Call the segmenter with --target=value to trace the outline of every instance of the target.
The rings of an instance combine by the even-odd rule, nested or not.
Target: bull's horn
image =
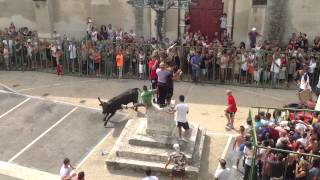
[[[99,96],[98,99],[101,104],[102,103],[104,102],[100,99],[100,98]]]

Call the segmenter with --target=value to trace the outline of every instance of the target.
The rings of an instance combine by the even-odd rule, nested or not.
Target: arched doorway
[[[219,32],[220,30],[220,22],[219,20],[223,13],[223,4],[222,0],[197,0],[197,5],[191,9],[190,10],[190,31],[193,32],[200,30],[203,35],[208,35],[211,40],[213,37],[214,32]]]

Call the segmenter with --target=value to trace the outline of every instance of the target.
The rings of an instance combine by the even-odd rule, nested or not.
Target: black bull
[[[140,89],[138,88],[132,88],[134,89],[130,89],[118,95],[106,102],[103,102],[98,96],[99,103],[100,101],[100,106],[102,106],[103,113],[105,116],[103,120],[105,121],[104,126],[106,126],[110,118],[115,114],[117,110],[122,109],[122,105],[126,105],[132,102],[134,104],[138,102],[138,98]]]

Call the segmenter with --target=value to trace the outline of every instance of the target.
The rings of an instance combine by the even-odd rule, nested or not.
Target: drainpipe
[[[231,33],[231,39],[233,39],[234,29],[235,14],[236,0],[233,0],[232,14],[232,18]]]

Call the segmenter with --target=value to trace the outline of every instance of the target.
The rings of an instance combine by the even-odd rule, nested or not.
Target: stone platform
[[[158,108],[156,115],[153,109],[151,117],[147,112],[147,118],[142,118],[129,120],[107,158],[106,163],[108,168],[121,169],[129,169],[143,171],[149,167],[155,172],[158,172],[162,174],[168,174],[171,170],[172,166],[170,165],[167,170],[164,167],[169,155],[173,152],[172,145],[175,143],[180,143],[181,151],[186,154],[188,165],[186,168],[187,175],[189,179],[198,179],[199,170],[200,170],[201,159],[206,130],[201,128],[198,124],[189,124],[191,129],[188,136],[183,140],[179,140],[176,127],[171,125],[175,123],[172,115],[165,117],[169,113],[163,114],[165,110],[159,110]],[[158,119],[161,118],[163,122],[159,121],[162,127],[160,128],[156,121],[150,122],[150,119]],[[152,129],[155,131],[150,132],[150,124],[152,124]]]

